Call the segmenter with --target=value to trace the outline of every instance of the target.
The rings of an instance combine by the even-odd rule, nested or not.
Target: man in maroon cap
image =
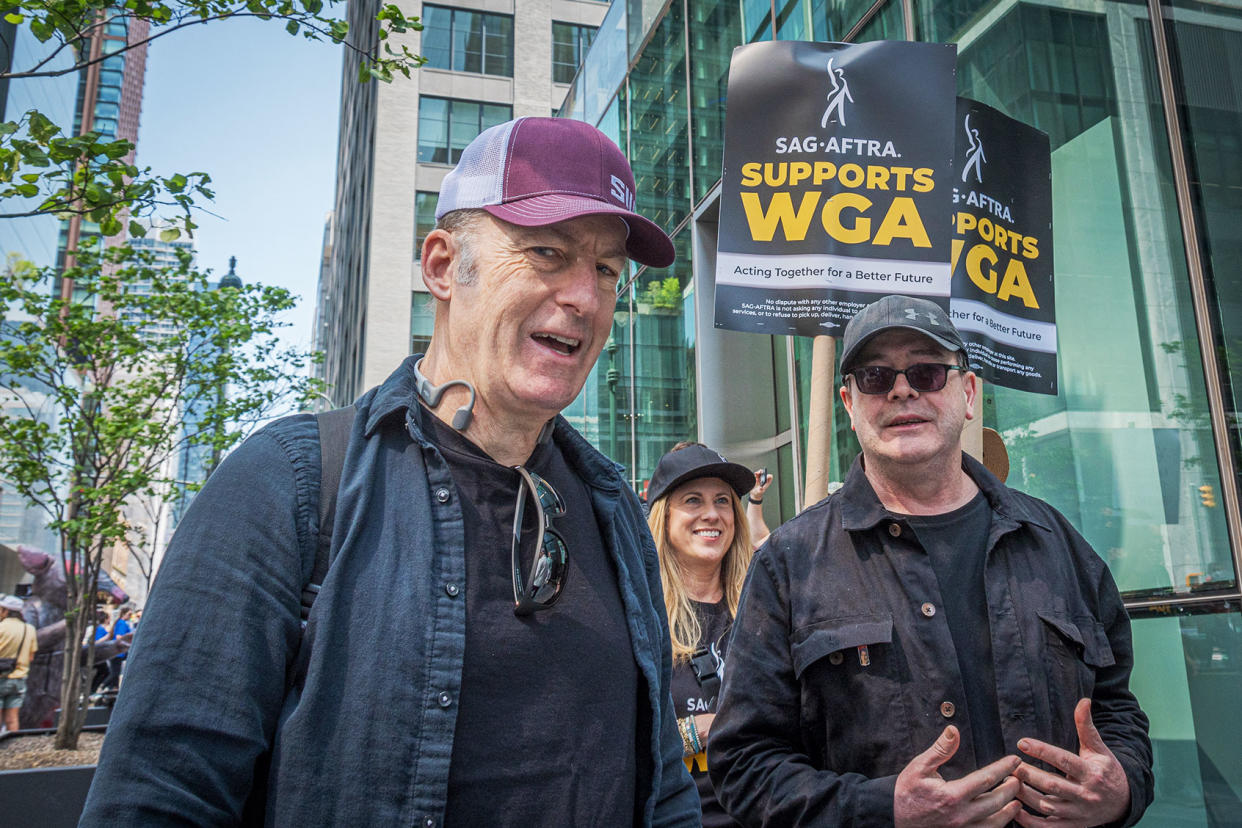
[[[673,245],[662,230],[633,211],[635,179],[621,151],[594,127],[568,119],[522,118],[488,129],[471,143],[442,185],[435,228],[422,246],[421,273],[436,306],[432,343],[354,404],[330,533],[317,521],[321,470],[317,421],[307,414],[276,422],[249,440],[220,466],[182,521],[153,589],[82,824],[455,825],[698,825],[698,797],[686,771],[670,697],[670,651],[655,552],[637,500],[616,466],[591,447],[558,413],[577,396],[609,335],[618,283],[629,259],[660,268],[673,262]],[[317,542],[330,536],[326,576],[316,577]],[[304,631],[299,624],[299,595],[312,594]]]

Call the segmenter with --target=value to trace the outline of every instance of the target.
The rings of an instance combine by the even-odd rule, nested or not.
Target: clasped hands
[[[1120,763],[1104,743],[1092,720],[1090,699],[1080,699],[1073,714],[1081,748],[1077,754],[1038,740],[1023,737],[1017,744],[1020,752],[1060,770],[1060,774],[1039,769],[1017,756],[1007,756],[951,782],[939,775],[939,768],[955,754],[961,742],[956,727],[947,726],[932,746],[915,758],[898,775],[894,795],[895,828],[955,828],[962,826],[1001,828],[1016,820],[1023,827],[1051,826],[1081,828],[1108,824],[1120,818],[1129,808],[1129,784]],[[1034,814],[1022,808],[1024,803]]]

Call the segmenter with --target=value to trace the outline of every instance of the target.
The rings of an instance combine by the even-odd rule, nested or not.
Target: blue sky
[[[288,35],[281,22],[240,19],[192,27],[158,39],[150,45],[136,161],[161,175],[202,170],[211,175],[217,199],[207,207],[220,218],[200,213],[194,239],[200,268],[211,268],[217,277],[227,272],[229,255],[238,256],[237,273],[244,281],[286,286],[302,299],[289,316],[288,342],[309,347],[325,215],[333,206],[342,48]]]

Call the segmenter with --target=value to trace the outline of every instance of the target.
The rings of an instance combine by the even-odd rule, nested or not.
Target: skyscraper
[[[74,123],[77,76],[70,73],[58,76],[14,79],[0,79],[0,120],[18,122],[29,110],[37,110],[68,131]],[[60,223],[53,215],[38,216],[0,220],[0,265],[13,253],[41,268],[56,264]],[[0,70],[6,73],[26,71],[46,60],[50,60],[45,69],[55,72],[69,69],[73,63],[71,54],[54,55],[55,42],[41,43],[30,31],[28,22],[18,25],[0,19]],[[0,200],[0,212],[25,212],[31,207],[17,198],[7,201]]]
[[[97,131],[103,140],[123,139],[137,144],[144,81],[149,25],[147,21],[119,16],[93,31],[81,54],[95,61],[78,74],[78,85],[74,124],[75,134]],[[60,266],[71,264],[68,251],[74,250],[82,236],[98,233],[98,225],[76,215],[62,222],[58,255]],[[61,284],[61,293],[67,297],[72,285]],[[132,151],[125,160],[132,163],[135,155]]]
[[[432,319],[429,296],[423,289],[418,261],[422,238],[434,224],[434,210],[440,183],[467,144],[483,129],[516,116],[550,116],[560,107],[584,51],[609,6],[594,0],[510,0],[487,4],[487,11],[448,0],[417,4],[407,11],[421,16],[425,31],[390,38],[429,59],[409,80],[399,77],[391,84],[358,83],[356,58],[348,52],[343,73],[339,146],[330,261],[322,268],[316,334],[326,357],[321,369],[335,403],[345,404],[381,380],[409,353],[422,349],[430,338]],[[349,23],[358,43],[374,42],[379,0],[364,0],[349,5]]]

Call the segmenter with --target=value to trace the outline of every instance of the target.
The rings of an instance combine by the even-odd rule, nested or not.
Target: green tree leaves
[[[128,245],[106,246],[94,237],[74,251],[75,265],[58,274],[13,257],[0,273],[0,474],[12,494],[45,511],[48,526],[60,534],[70,594],[70,607],[85,619],[92,617],[93,585],[106,555],[119,543],[138,549],[147,539],[131,530],[126,511],[138,497],[172,498],[182,486],[174,459],[186,450],[204,451],[216,459],[277,409],[295,406],[321,391],[323,385],[309,377],[312,355],[280,344],[281,315],[296,303],[289,290],[258,285],[213,290],[207,274],[194,270],[187,251],[178,251],[176,265],[155,265],[153,252]],[[75,710],[82,700],[76,671],[66,678],[62,709]],[[57,277],[74,280],[73,299],[66,300],[51,286]],[[57,735],[61,747],[77,741],[67,733]],[[86,627],[71,630],[69,641],[80,639]]]
[[[341,44],[359,58],[359,79],[390,82],[397,72],[406,77],[426,60],[410,51],[405,43],[393,49],[388,36],[422,30],[418,17],[408,17],[394,3],[383,6],[377,15],[376,42],[351,41],[349,23],[336,13],[346,9],[343,0],[183,0],[17,0],[4,14],[5,21],[27,26],[36,39],[51,46],[47,54],[33,59],[35,63],[0,72],[0,79],[16,80],[81,72],[100,61],[189,26],[239,17],[282,20],[289,34]],[[80,214],[110,228],[121,228],[125,217],[148,217],[166,207],[174,208],[182,232],[193,233],[192,215],[197,199],[212,199],[208,176],[199,172],[162,177],[130,163],[134,146],[126,140],[105,140],[96,132],[73,137],[38,110],[30,110],[18,120],[0,123],[0,198],[5,200],[0,219],[29,217],[44,214]],[[123,48],[103,54],[89,47],[93,36],[131,26],[137,20],[152,24],[148,35],[129,40]],[[61,67],[65,55],[73,56],[71,67]]]

